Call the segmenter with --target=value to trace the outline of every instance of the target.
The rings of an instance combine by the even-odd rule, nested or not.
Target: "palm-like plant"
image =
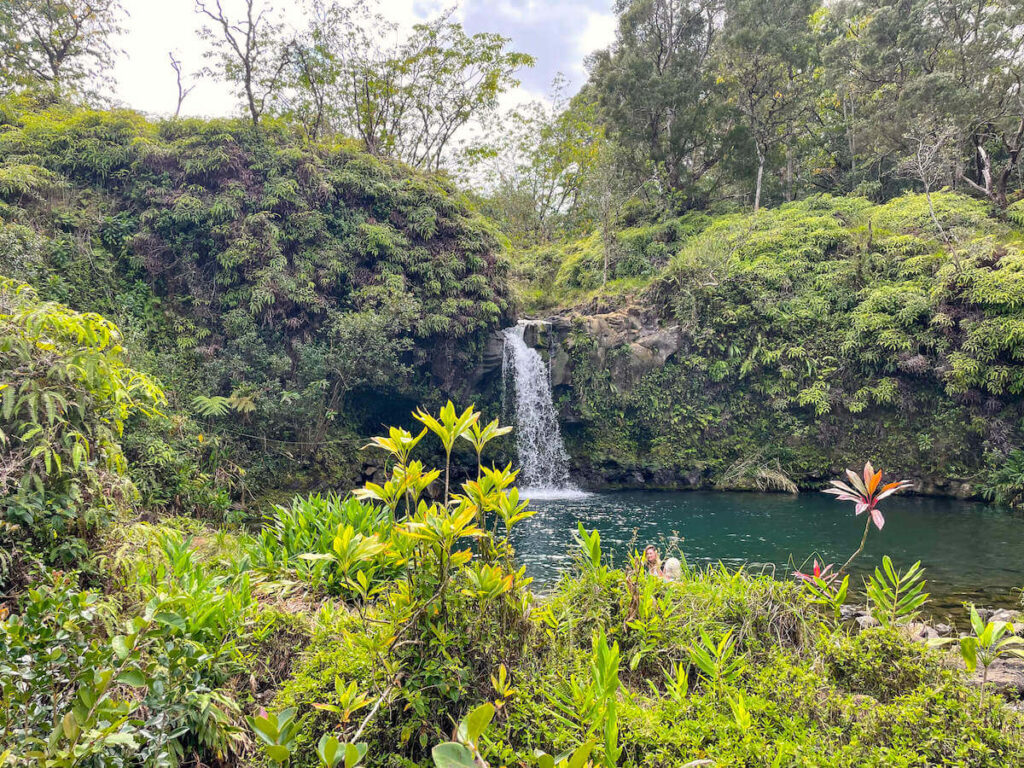
[[[478,418],[471,423],[468,433],[463,433],[461,437],[471,443],[476,453],[478,469],[477,479],[480,480],[480,471],[482,464],[482,451],[486,444],[493,439],[511,432],[512,428],[507,426],[503,427],[499,426],[499,422],[496,418],[481,428]]]
[[[906,573],[896,571],[889,556],[884,556],[882,570],[876,567],[874,573],[866,582],[866,591],[871,607],[871,615],[883,625],[888,626],[908,623],[916,618],[918,610],[928,599],[929,594],[924,592],[925,583],[920,561],[916,562]]]
[[[1009,656],[1024,658],[1024,639],[1014,636],[1015,629],[1012,623],[997,621],[985,623],[980,617],[973,603],[970,607],[970,618],[973,635],[960,638],[939,638],[928,641],[929,646],[936,647],[959,642],[959,650],[968,671],[973,672],[980,662],[983,669],[982,676],[982,702],[984,698],[989,667],[1000,657]]]
[[[717,642],[701,627],[700,634],[702,644],[690,646],[690,658],[698,669],[700,675],[718,689],[724,684],[731,684],[746,670],[746,654],[737,655],[735,639],[731,630],[725,633]]]
[[[402,465],[407,465],[411,451],[427,432],[426,427],[415,436],[410,432],[401,428],[391,427],[387,437],[373,437],[363,449],[374,447],[387,451]]]
[[[473,406],[469,406],[462,414],[458,414],[450,399],[439,413],[439,419],[420,409],[413,414],[415,418],[436,434],[441,441],[446,454],[444,503],[447,507],[449,502],[450,470],[450,461],[452,450],[457,439],[466,435],[470,429],[478,420],[480,415]]]
[[[881,485],[883,474],[881,470],[875,471],[870,461],[864,465],[862,478],[851,470],[846,470],[846,474],[850,481],[850,485],[838,480],[831,481],[831,487],[823,491],[833,495],[842,501],[851,501],[855,503],[857,515],[867,513],[864,532],[859,547],[836,573],[841,574],[864,549],[872,522],[881,531],[885,522],[884,517],[878,507],[879,501],[901,490],[911,487],[909,481],[896,481]]]

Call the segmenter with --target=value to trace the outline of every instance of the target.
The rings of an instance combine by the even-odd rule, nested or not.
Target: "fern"
[[[198,395],[193,398],[192,403],[193,407],[200,416],[207,417],[217,417],[224,416],[232,410],[232,405],[231,398],[220,396],[208,396]]]
[[[925,585],[920,561],[916,562],[906,573],[896,571],[889,557],[884,555],[882,569],[876,568],[866,583],[866,592],[871,605],[871,615],[884,626],[891,626],[908,623],[918,616],[918,610],[927,600],[930,594],[923,592]]]

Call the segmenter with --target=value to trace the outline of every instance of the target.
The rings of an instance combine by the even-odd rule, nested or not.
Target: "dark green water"
[[[577,521],[601,533],[603,547],[617,565],[625,563],[629,549],[655,543],[664,557],[680,544],[691,567],[721,561],[730,567],[745,565],[755,571],[773,572],[780,578],[789,578],[794,562],[798,568],[813,554],[825,562],[841,564],[856,549],[863,531],[864,518],[853,515],[853,505],[820,493],[790,495],[707,492],[632,492],[598,493],[580,499],[537,501],[531,505],[539,514],[521,523],[513,534],[518,558],[541,589],[555,582],[559,573],[569,568]],[[891,498],[882,504],[886,522],[882,532],[872,528],[865,551],[852,569],[851,586],[860,587],[862,576],[888,553],[901,570],[920,559],[926,568],[931,614],[956,613],[964,600],[987,606],[1019,607],[1019,588],[1024,587],[1024,515],[975,503],[912,496]]]

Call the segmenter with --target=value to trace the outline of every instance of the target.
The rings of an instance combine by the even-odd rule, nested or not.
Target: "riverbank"
[[[652,467],[641,465],[621,465],[612,461],[596,464],[583,457],[574,457],[571,461],[573,478],[585,489],[597,492],[643,490],[654,491],[696,491],[802,493],[815,493],[834,475],[822,474],[802,475],[797,482],[777,466],[758,467],[746,474],[718,477],[706,470],[684,470]],[[968,478],[923,477],[910,475],[906,479],[912,486],[905,492],[921,496],[983,502],[987,502],[975,480]]]
[[[798,495],[709,491],[635,491],[596,493],[584,499],[534,502],[538,514],[523,522],[513,538],[519,560],[539,585],[553,584],[560,574],[572,570],[571,551],[578,522],[600,533],[608,558],[621,564],[632,550],[653,543],[666,555],[680,551],[690,565],[705,567],[723,563],[730,568],[745,567],[756,573],[767,572],[785,580],[795,568],[806,572],[814,558],[823,563],[843,563],[858,544],[863,528],[863,517],[854,516],[852,509],[819,492]],[[1018,555],[1024,545],[1022,514],[981,503],[900,495],[886,500],[885,528],[869,538],[864,554],[854,563],[852,591],[861,591],[861,579],[870,573],[886,553],[902,568],[921,560],[932,597],[928,604],[935,620],[948,623],[950,616],[963,616],[963,602],[1002,608],[1019,608],[1019,587],[1024,584],[1024,567]]]

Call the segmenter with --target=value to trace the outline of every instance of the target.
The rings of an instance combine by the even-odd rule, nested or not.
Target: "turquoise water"
[[[864,518],[853,515],[853,506],[821,493],[804,493],[797,496],[748,493],[631,491],[593,494],[584,498],[533,502],[539,514],[519,524],[513,536],[518,558],[542,590],[570,567],[577,521],[601,533],[603,546],[616,564],[624,564],[629,550],[654,543],[666,558],[679,545],[691,566],[721,561],[731,567],[743,565],[789,579],[794,562],[798,569],[810,555],[841,565],[856,548],[863,532]],[[889,554],[898,568],[906,568],[918,559],[925,565],[933,615],[956,610],[965,601],[976,601],[979,605],[1009,607],[1019,604],[1019,588],[1024,587],[1024,515],[976,503],[908,496],[883,501],[886,523],[881,533],[872,527],[866,549],[853,568],[851,583],[860,586],[861,576],[880,562],[882,554]]]

